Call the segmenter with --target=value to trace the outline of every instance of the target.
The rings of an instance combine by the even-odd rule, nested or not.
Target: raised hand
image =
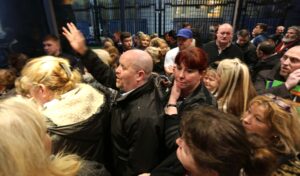
[[[181,91],[181,90],[178,86],[176,80],[174,80],[174,83],[172,87],[171,92],[169,99],[169,102],[168,103],[172,104],[176,104],[179,97],[180,97]]]
[[[80,54],[83,55],[87,50],[88,49],[85,42],[85,39],[82,33],[77,28],[73,23],[67,23],[67,28],[63,27],[62,29],[63,31],[63,35],[66,37],[70,44],[73,49]]]
[[[289,90],[295,87],[300,81],[300,69],[295,70],[294,72],[290,73],[285,83],[285,85],[287,88]]]

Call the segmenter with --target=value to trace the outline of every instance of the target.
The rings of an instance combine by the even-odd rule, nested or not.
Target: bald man
[[[121,55],[118,68],[114,71],[108,66],[102,62],[92,50],[88,49],[85,43],[85,39],[78,29],[70,22],[67,29],[63,27],[63,33],[70,43],[74,50],[80,54],[83,63],[90,73],[94,76],[96,80],[108,87],[117,88],[119,91],[117,96],[112,96],[111,102],[106,102],[112,104],[110,122],[111,128],[110,132],[112,145],[106,147],[112,150],[112,156],[107,156],[113,160],[111,169],[112,175],[124,176],[135,175],[151,171],[156,165],[160,163],[162,154],[160,150],[162,149],[161,143],[162,139],[162,119],[164,111],[161,97],[158,97],[158,89],[156,86],[154,76],[151,74],[153,66],[153,62],[151,56],[145,51],[133,49],[125,52]]]
[[[224,23],[219,26],[216,36],[217,36],[216,40],[206,43],[203,47],[204,50],[208,53],[209,63],[211,63],[225,59],[230,58],[238,58],[243,61],[243,54],[242,52],[236,45],[232,44],[233,33],[233,29],[231,25],[227,23]]]
[[[287,51],[280,59],[280,63],[271,70],[261,71],[258,76],[255,82],[255,88],[259,94],[270,93],[284,98],[288,98],[295,101],[300,102],[300,89],[299,85],[300,79],[300,46],[294,46]]]

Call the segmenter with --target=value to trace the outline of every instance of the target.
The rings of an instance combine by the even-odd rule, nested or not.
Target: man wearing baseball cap
[[[167,52],[165,59],[164,65],[165,71],[168,74],[172,74],[175,63],[175,58],[178,53],[178,52],[191,46],[192,46],[193,42],[193,34],[191,30],[187,28],[183,28],[179,30],[177,34],[177,45],[179,46]]]

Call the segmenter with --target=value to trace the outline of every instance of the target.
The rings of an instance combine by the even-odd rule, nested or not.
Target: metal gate
[[[209,34],[209,26],[226,22],[232,24],[237,29],[245,28],[251,30],[257,22],[263,22],[268,24],[272,32],[277,25],[283,25],[287,9],[290,4],[290,0],[110,0],[91,0],[87,2],[83,0],[77,0],[73,5],[79,28],[83,31],[88,38],[98,38],[101,36],[110,36],[117,31],[127,31],[134,33],[141,31],[149,34],[156,33],[162,35],[166,32],[173,29],[178,30],[184,22],[189,22],[201,35],[203,42],[207,41]]]

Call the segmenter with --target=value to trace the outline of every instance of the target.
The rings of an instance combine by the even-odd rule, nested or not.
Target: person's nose
[[[179,147],[180,145],[181,147],[182,141],[181,137],[180,137],[176,139],[176,143]]]
[[[244,124],[248,124],[248,126],[251,122],[251,117],[252,119],[251,115],[245,115],[242,119],[242,123]]]
[[[121,68],[120,64],[115,70],[116,74],[120,73]]]
[[[184,70],[183,69],[179,71],[179,76],[180,78],[184,78]]]

